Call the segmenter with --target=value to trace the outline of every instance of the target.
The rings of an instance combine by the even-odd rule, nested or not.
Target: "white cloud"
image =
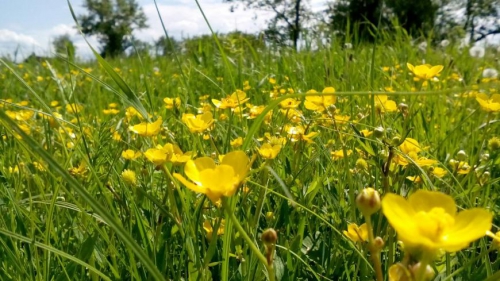
[[[237,30],[252,33],[257,32],[265,27],[265,20],[271,17],[269,13],[260,11],[245,11],[242,9],[237,9],[233,12],[229,11],[230,5],[219,2],[209,1],[200,4],[206,16],[214,31],[223,33]],[[209,34],[210,30],[197,6],[191,1],[180,0],[175,3],[163,4],[158,4],[158,9],[162,17],[167,31],[169,35],[178,39],[185,37],[190,37],[205,34]],[[164,34],[156,8],[154,4],[148,4],[143,6],[144,11],[148,19],[149,28],[136,32],[136,36],[141,40],[150,41],[157,39]]]
[[[10,55],[17,51],[24,55],[34,52],[38,54],[42,53],[41,46],[40,44],[34,37],[7,29],[0,29],[0,55]]]
[[[66,24],[59,24],[51,28],[50,32],[49,32],[52,37],[61,36],[59,35],[64,35],[69,34],[67,35],[73,36],[78,34],[76,28],[75,30],[74,26]]]

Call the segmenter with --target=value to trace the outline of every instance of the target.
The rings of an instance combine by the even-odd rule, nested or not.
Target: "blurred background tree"
[[[103,57],[107,56],[114,57],[123,54],[126,49],[130,47],[132,43],[130,36],[134,30],[142,29],[148,27],[146,23],[147,18],[143,11],[135,0],[85,0],[83,6],[88,10],[87,14],[78,16],[79,22],[82,28],[82,32],[87,35],[96,35],[98,40],[102,44],[101,53]]]
[[[70,60],[73,60],[75,56],[76,47],[75,46],[71,39],[69,34],[66,34],[55,37],[52,43],[55,53],[62,55],[66,55]]]

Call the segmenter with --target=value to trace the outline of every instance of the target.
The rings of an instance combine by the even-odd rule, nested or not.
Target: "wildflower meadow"
[[[345,44],[339,40],[312,40],[297,51],[270,45],[254,46],[242,37],[228,38],[214,34],[189,51],[158,57],[137,53],[124,58],[105,59],[95,52],[95,59],[82,61],[63,56],[23,62],[0,61],[0,280],[339,280],[500,280],[499,246],[500,176],[500,83],[497,70],[500,50],[429,42],[423,49],[405,33],[381,34],[376,44]]]

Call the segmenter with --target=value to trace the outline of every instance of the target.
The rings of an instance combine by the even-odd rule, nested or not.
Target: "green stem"
[[[427,266],[429,263],[429,258],[424,255],[420,261],[420,266],[417,272],[415,281],[425,281],[426,279],[426,272]]]
[[[369,247],[368,247],[371,253],[373,265],[376,275],[376,280],[379,281],[383,281],[382,267],[381,264],[380,257],[380,253],[379,249],[375,247],[374,241],[373,228],[370,216],[365,216],[365,219],[368,230],[368,239]]]
[[[265,265],[269,276],[269,281],[275,281],[275,275],[272,260],[269,264],[266,258],[248,235],[246,231],[243,228],[234,214],[233,210],[227,205],[225,198],[222,198],[222,204],[227,214],[240,234],[247,243],[250,248],[261,262]]]

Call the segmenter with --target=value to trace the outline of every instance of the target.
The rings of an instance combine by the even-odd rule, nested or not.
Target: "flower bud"
[[[467,155],[465,151],[463,150],[461,150],[457,152],[456,158],[460,161],[465,161],[467,159]]]
[[[379,126],[374,129],[373,133],[376,138],[380,138],[384,136],[384,133],[385,131],[383,127]]]
[[[375,238],[373,242],[373,246],[378,250],[380,250],[384,247],[385,243],[383,239],[379,236]]]
[[[490,152],[493,152],[499,149],[500,149],[500,138],[496,137],[492,137],[488,142],[488,150],[489,148]]]
[[[433,269],[430,265],[426,265],[425,271],[423,275],[423,279],[421,280],[432,280],[434,277],[435,273]],[[413,274],[413,276],[416,276],[420,270],[421,264],[420,262],[412,266],[411,267],[410,269]]]
[[[277,240],[277,233],[274,229],[270,228],[264,231],[261,236],[261,239],[266,246],[270,246],[275,244]]]
[[[359,158],[358,160],[357,158],[355,165],[356,169],[361,170],[366,170],[368,169],[368,165],[367,161],[361,158]]]
[[[399,110],[403,112],[406,112],[408,109],[408,105],[404,103],[400,103],[398,106]]]
[[[356,203],[358,208],[362,213],[365,216],[370,216],[379,210],[381,206],[381,202],[379,192],[372,188],[364,188],[359,194],[356,199]]]
[[[401,145],[401,138],[397,136],[393,137],[391,141],[392,145],[397,146]]]

